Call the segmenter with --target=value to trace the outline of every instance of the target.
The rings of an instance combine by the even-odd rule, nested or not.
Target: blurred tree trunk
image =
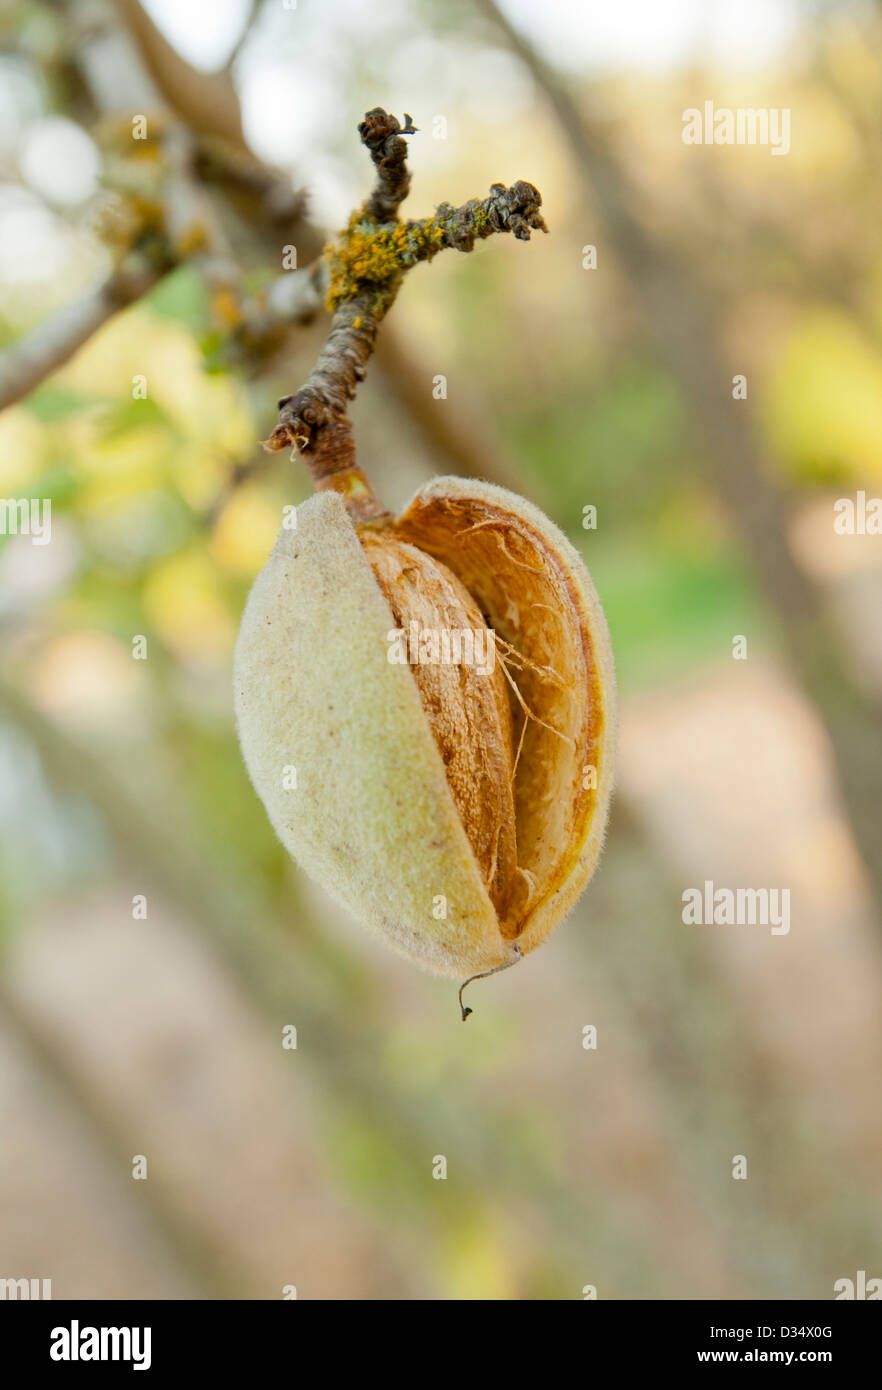
[[[644,225],[635,211],[636,198],[613,151],[577,105],[562,80],[503,15],[494,0],[482,0],[480,5],[543,89],[572,152],[589,201],[606,223],[613,251],[626,269],[660,360],[680,384],[704,442],[704,475],[720,498],[772,611],[778,616],[783,641],[801,683],[824,719],[837,761],[841,788],[855,839],[865,864],[881,921],[882,912],[882,762],[871,754],[882,745],[882,720],[879,709],[858,688],[848,672],[842,640],[817,588],[795,563],[788,546],[786,502],[773,484],[745,403],[732,399],[732,373],[719,344],[719,327],[709,298],[694,271]]]

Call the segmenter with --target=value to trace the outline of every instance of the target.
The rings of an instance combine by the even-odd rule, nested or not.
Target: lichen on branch
[[[443,202],[431,218],[418,221],[396,222],[378,227],[365,219],[366,206],[353,214],[345,233],[329,248],[330,282],[327,303],[332,312],[349,300],[365,294],[383,295],[394,286],[396,290],[405,271],[423,261],[429,261],[442,249],[451,248],[464,252],[473,251],[476,240],[484,239],[496,232],[510,231],[519,239],[528,240],[532,230],[546,228],[538,209],[542,199],[533,185],[519,181],[510,188],[494,183],[489,197],[483,200],[474,199],[457,209]]]
[[[272,450],[295,447],[308,466],[318,489],[330,487],[342,494],[356,522],[378,521],[388,515],[356,462],[352,428],[346,414],[374,348],[380,323],[392,305],[407,271],[446,248],[470,252],[477,241],[499,232],[509,232],[521,240],[529,240],[533,230],[547,231],[541,212],[541,194],[532,184],[520,180],[510,187],[495,182],[487,198],[471,200],[458,208],[443,202],[428,219],[401,221],[397,212],[410,187],[405,136],[417,133],[408,114],[403,125],[380,107],[372,109],[358,128],[377,171],[376,185],[363,206],[353,213],[346,228],[324,252],[328,275],[327,307],[332,316],[330,332],[308,381],[297,392],[279,401],[279,423],[264,446]]]

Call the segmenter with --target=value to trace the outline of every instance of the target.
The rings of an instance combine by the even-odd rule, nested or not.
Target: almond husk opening
[[[389,531],[363,531],[360,538],[380,587],[392,611],[400,636],[398,647],[410,665],[456,806],[497,914],[503,935],[516,933],[516,925],[506,931],[522,900],[517,859],[511,713],[505,674],[498,661],[482,613],[469,592],[444,564]]]
[[[504,936],[518,937],[549,897],[561,887],[577,866],[597,805],[597,786],[608,770],[597,767],[605,746],[605,706],[601,667],[592,634],[592,617],[570,561],[549,539],[550,525],[540,528],[516,505],[520,500],[494,489],[491,496],[447,495],[437,486],[418,495],[397,523],[397,534],[439,561],[457,578],[497,636],[497,657],[505,666],[511,715],[517,872],[507,917],[500,925]]]

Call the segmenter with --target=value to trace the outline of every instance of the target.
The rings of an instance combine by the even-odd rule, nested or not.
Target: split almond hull
[[[390,634],[397,625],[339,495],[323,491],[298,507],[296,530],[283,529],[248,598],[235,653],[234,696],[240,742],[251,780],[283,845],[301,867],[379,939],[426,971],[458,980],[512,958],[512,938],[504,936],[460,817],[410,667],[389,662]],[[579,797],[577,813],[549,818],[568,839],[564,846],[533,845],[532,853],[548,870],[545,889],[516,939],[522,953],[536,948],[572,906],[591,876],[601,848],[611,788],[615,714],[613,665],[606,626],[593,586],[577,552],[539,510],[502,489],[460,478],[443,478],[421,491],[401,518],[402,534],[416,533],[439,496],[474,506],[516,508],[527,542],[553,547],[559,569],[553,581],[569,594],[585,632],[571,642],[572,673],[580,673],[579,703],[591,706],[590,727],[580,715],[581,737],[591,742],[568,758],[562,795]],[[581,791],[583,752],[590,753],[596,784],[587,796]]]

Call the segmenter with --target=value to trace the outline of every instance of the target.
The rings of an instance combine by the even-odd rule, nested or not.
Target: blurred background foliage
[[[116,252],[94,233],[107,181],[118,187],[133,113],[211,133],[241,121],[243,148],[308,201],[278,225],[250,215],[244,286],[258,296],[279,277],[286,243],[304,266],[370,185],[354,128],[372,104],[412,114],[410,217],[524,177],[541,187],[550,234],[524,246],[500,237],[409,276],[353,412],[361,462],[393,507],[435,471],[487,474],[538,501],[570,535],[588,562],[611,623],[622,696],[622,774],[605,860],[580,909],[524,968],[474,990],[475,1017],[462,1029],[452,989],[388,957],[303,879],[281,850],[247,781],[231,723],[230,660],[243,601],[289,505],[310,490],[302,465],[259,452],[279,396],[306,378],[326,329],[321,312],[253,354],[237,349],[206,267],[189,255],[0,415],[0,495],[52,499],[52,544],[0,535],[0,1125],[0,1262],[3,1275],[52,1277],[54,1297],[278,1296],[291,1283],[302,1297],[579,1298],[590,1283],[602,1297],[829,1297],[836,1277],[882,1273],[879,799],[882,770],[882,539],[833,534],[834,499],[882,492],[882,261],[878,238],[882,153],[882,11],[869,3],[623,3],[614,8],[475,4],[414,0],[286,5],[27,0],[3,6],[0,64],[0,345],[15,347],[110,273]],[[682,926],[680,894],[701,881],[792,887],[792,932]],[[716,106],[791,108],[792,149],[683,145],[682,111],[712,98]],[[706,411],[694,385],[707,362],[726,364]],[[130,1180],[133,1154],[148,1154],[149,1181]],[[748,662],[731,661],[733,635],[748,635]],[[748,401],[730,399],[734,373],[747,374]],[[749,1181],[732,1181],[733,1155],[748,1156]],[[281,1050],[281,1026],[294,1023],[298,1050]],[[148,920],[131,919],[136,893],[148,894]],[[447,1156],[448,1181],[431,1178],[436,1154]],[[598,1027],[597,1051],[581,1047],[586,1024]],[[597,270],[582,269],[585,245],[597,245]],[[673,285],[680,321],[657,295]],[[183,106],[173,63],[187,64]]]

